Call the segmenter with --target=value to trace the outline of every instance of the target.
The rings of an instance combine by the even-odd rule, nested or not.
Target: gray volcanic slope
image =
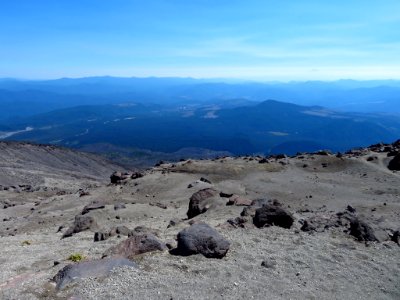
[[[103,182],[109,179],[110,171],[122,168],[98,156],[87,153],[77,152],[66,148],[62,148],[49,145],[42,145],[19,142],[0,142],[0,186],[30,185],[34,187],[41,186],[55,187],[61,182],[74,184],[85,181]]]
[[[86,186],[84,196],[77,191],[62,192],[62,181],[58,193],[46,194],[42,191],[20,192],[13,190],[0,191],[0,201],[5,204],[0,210],[0,240],[1,246],[0,299],[400,299],[400,248],[393,237],[400,226],[400,174],[387,168],[388,163],[392,158],[381,146],[356,151],[343,156],[306,154],[288,158],[228,157],[212,160],[188,160],[173,164],[163,164],[145,172],[143,177],[126,179],[117,184]],[[109,274],[100,274],[65,284],[65,288],[58,291],[50,280],[63,268],[72,263],[68,258],[71,254],[79,253],[88,261],[101,258],[107,249],[127,239],[122,233],[113,235],[106,240],[94,242],[94,231],[107,232],[115,226],[125,226],[130,229],[142,226],[138,231],[153,232],[160,241],[167,242],[174,247],[178,232],[190,226],[190,222],[205,222],[217,230],[231,245],[223,259],[207,258],[201,255],[178,256],[166,251],[157,251],[131,256],[138,268],[127,266],[115,269]],[[258,199],[278,199],[281,208],[293,214],[294,222],[290,229],[275,226],[256,228],[253,224],[251,216],[242,219],[242,224],[226,221],[240,216],[244,206],[226,205],[230,194],[240,195],[242,203]],[[219,193],[209,199],[208,211],[187,220],[189,200],[194,193],[205,188],[211,188]],[[66,238],[60,239],[86,205],[98,201],[84,216],[96,222],[95,226]],[[351,233],[347,219],[362,220],[378,241],[358,241]],[[123,209],[114,210],[114,204],[125,204]],[[306,229],[305,222],[315,225],[314,229]],[[97,270],[84,270],[91,274]],[[27,170],[15,169],[16,173]]]

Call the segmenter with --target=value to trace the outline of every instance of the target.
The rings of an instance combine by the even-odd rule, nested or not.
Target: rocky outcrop
[[[110,182],[113,184],[119,184],[128,179],[136,179],[140,178],[144,176],[144,174],[140,172],[123,172],[115,171],[110,177]]]
[[[195,254],[201,254],[208,258],[221,258],[225,256],[229,249],[230,245],[229,241],[228,241],[213,228],[208,225],[204,223],[197,223],[199,224],[194,224],[178,233],[177,239],[178,243],[177,248],[172,251],[173,254],[179,254],[177,255],[187,256]]]

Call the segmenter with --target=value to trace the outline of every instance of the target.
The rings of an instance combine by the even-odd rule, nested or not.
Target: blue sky
[[[307,0],[263,1],[241,0],[149,0],[145,1],[127,0],[1,0],[0,5],[0,77],[38,78],[78,77],[100,75],[125,76],[138,76],[225,77],[267,80],[304,80],[315,79],[330,80],[342,78],[367,79],[400,79],[400,0],[353,0],[341,1]]]

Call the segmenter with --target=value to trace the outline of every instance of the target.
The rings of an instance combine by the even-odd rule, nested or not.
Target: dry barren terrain
[[[28,154],[19,148],[20,158],[11,153],[16,150],[1,144],[0,156],[16,157],[12,163],[9,158],[1,164],[2,187],[15,186],[0,191],[0,240],[1,244],[0,299],[400,299],[400,248],[396,241],[396,232],[400,227],[400,172],[389,170],[388,164],[399,149],[397,143],[385,149],[380,145],[339,155],[327,153],[302,154],[292,157],[225,157],[212,160],[187,160],[174,163],[165,163],[141,173],[115,174],[115,183],[104,182],[118,167],[101,161],[89,163],[76,153],[62,156],[57,148],[41,148]],[[78,255],[86,262],[101,259],[110,248],[125,240],[137,237],[143,232],[160,242],[162,250],[134,253],[128,258],[137,265],[115,268],[106,274],[99,272],[85,278],[74,278],[60,289],[51,279],[67,265],[72,264],[70,255]],[[204,223],[215,229],[229,244],[229,250],[220,258],[210,258],[200,254],[186,255],[176,252],[178,233],[194,224]],[[257,211],[265,207],[271,207],[288,214],[294,223],[287,227],[278,226],[278,219],[265,226],[256,226]],[[202,212],[189,219],[187,213],[194,194],[199,191],[206,191],[210,195],[198,197]],[[68,231],[76,221],[76,216],[95,222],[69,235]],[[39,152],[46,169],[29,168],[29,160]],[[117,226],[125,226],[129,232],[120,229],[116,231]],[[94,241],[96,231],[99,241]],[[25,190],[24,185],[32,186]]]

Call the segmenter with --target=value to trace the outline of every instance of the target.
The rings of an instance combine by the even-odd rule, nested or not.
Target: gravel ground
[[[377,153],[379,160],[367,163],[366,157],[339,159],[333,156],[308,156],[261,164],[256,161],[227,158],[221,160],[181,162],[175,165],[168,164],[151,170],[143,177],[118,186],[99,184],[84,187],[90,194],[82,197],[69,186],[72,191],[65,194],[26,192],[0,191],[0,201],[8,200],[18,205],[6,209],[0,208],[0,218],[9,220],[0,222],[1,246],[0,299],[7,299],[396,299],[400,299],[400,246],[388,240],[388,233],[400,227],[400,175],[386,170],[387,158]],[[292,212],[296,220],[293,229],[284,229],[279,227],[235,229],[224,226],[226,219],[238,217],[243,208],[216,203],[211,209],[193,220],[205,222],[216,228],[232,244],[228,253],[223,259],[208,259],[200,255],[184,257],[171,255],[167,251],[143,254],[136,258],[139,269],[126,268],[116,269],[107,278],[88,278],[70,285],[66,289],[57,292],[49,281],[57,272],[69,263],[68,256],[78,252],[88,259],[100,258],[105,250],[127,237],[116,237],[100,242],[93,242],[93,232],[86,231],[62,240],[62,234],[85,205],[93,201],[102,201],[107,207],[87,213],[95,218],[101,229],[109,229],[117,225],[124,225],[132,229],[138,226],[145,226],[154,230],[162,241],[173,240],[179,231],[189,226],[187,219],[167,228],[171,219],[185,219],[190,195],[207,185],[196,181],[201,177],[207,177],[215,189],[253,199],[261,198],[278,199],[284,207]],[[301,225],[298,221],[319,212],[331,215],[344,210],[349,203],[371,225],[382,242],[359,243],[340,228],[333,228],[321,233],[310,234],[299,230]],[[112,206],[117,203],[126,203],[126,209],[115,211]],[[154,203],[166,204],[165,210]],[[79,179],[74,183],[79,189]],[[59,226],[65,227],[57,233]]]

